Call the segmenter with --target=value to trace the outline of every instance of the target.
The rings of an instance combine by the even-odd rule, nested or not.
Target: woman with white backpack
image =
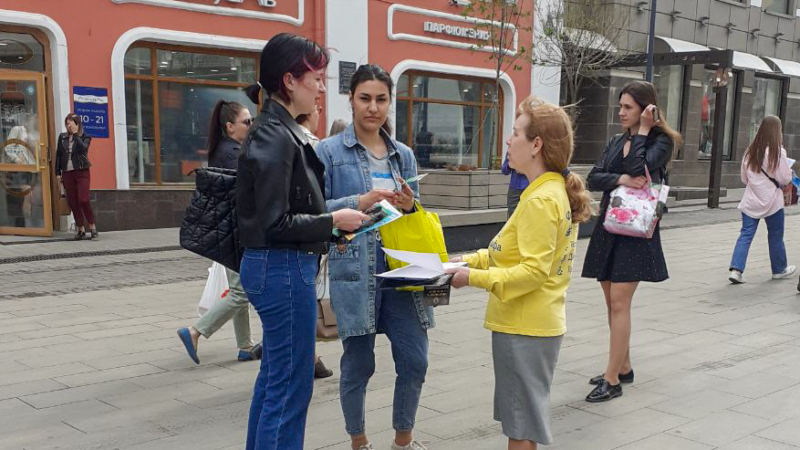
[[[747,149],[743,158],[741,168],[741,180],[747,187],[738,208],[742,214],[742,228],[735,246],[729,270],[729,281],[734,284],[744,283],[743,274],[750,246],[761,218],[765,220],[768,232],[768,246],[773,280],[791,277],[797,268],[793,265],[788,265],[783,237],[784,231],[784,197],[782,187],[791,182],[792,174],[786,151],[782,146],[782,124],[778,117],[769,115],[762,120],[754,140]]]

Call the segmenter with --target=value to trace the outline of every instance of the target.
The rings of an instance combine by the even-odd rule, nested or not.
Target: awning
[[[564,27],[563,30],[569,42],[578,47],[586,48],[614,53],[617,52],[616,46],[605,37],[599,34],[586,30]]]
[[[800,77],[800,63],[793,61],[784,60],[770,57],[764,57],[764,59],[768,60],[773,63],[774,67],[782,73],[788,75],[796,77]]]
[[[739,68],[750,69],[762,72],[767,72],[771,73],[773,72],[764,60],[757,56],[747,53],[735,51],[733,53],[733,63],[734,67]]]
[[[691,52],[706,51],[710,50],[708,47],[698,44],[691,42],[665,37],[659,36],[655,36],[655,38],[660,40],[667,44],[673,52]]]

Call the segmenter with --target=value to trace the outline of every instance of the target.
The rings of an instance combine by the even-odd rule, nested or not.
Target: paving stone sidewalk
[[[800,343],[800,297],[796,289],[797,279],[770,281],[765,229],[760,230],[751,251],[744,285],[730,286],[725,273],[740,224],[730,222],[699,227],[667,229],[661,234],[672,279],[664,283],[642,285],[634,301],[632,356],[637,382],[625,388],[624,397],[605,404],[587,404],[582,399],[591,389],[586,380],[604,369],[608,335],[602,294],[596,282],[578,278],[587,240],[580,241],[573,281],[568,296],[568,327],[554,380],[552,412],[555,442],[549,449],[636,449],[800,450]],[[230,450],[243,448],[249,400],[257,364],[235,362],[235,345],[230,324],[200,345],[201,366],[189,361],[175,335],[175,328],[192,323],[203,283],[202,279],[161,284],[131,285],[116,289],[0,300],[0,449],[57,449],[171,449]],[[451,305],[437,309],[438,327],[430,333],[430,367],[417,419],[416,435],[432,449],[503,449],[506,441],[492,415],[493,378],[489,332],[481,328],[487,294],[474,289],[458,290]],[[318,352],[337,375],[316,382],[306,433],[306,449],[348,449],[338,397],[338,361],[341,343],[319,343]],[[389,449],[394,371],[387,340],[378,339],[377,372],[369,386],[367,429],[377,449]],[[790,261],[800,262],[800,219],[789,217],[786,226],[786,242]],[[175,260],[158,269],[162,272],[189,272],[194,260]],[[0,251],[36,245],[58,246],[84,243],[50,243],[0,246]],[[43,277],[57,273],[58,267],[39,266]],[[157,241],[160,232],[148,232],[142,245]],[[4,264],[0,271],[21,270],[16,264]],[[96,279],[111,275],[92,273]],[[254,330],[260,327],[253,315]]]

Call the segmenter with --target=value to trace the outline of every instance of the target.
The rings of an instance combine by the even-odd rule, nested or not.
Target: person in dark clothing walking
[[[177,333],[192,360],[199,364],[197,352],[200,336],[208,338],[232,318],[238,350],[237,358],[240,362],[261,359],[262,351],[261,343],[254,345],[251,336],[248,296],[243,291],[238,272],[225,268],[230,290],[229,295],[209,309],[194,325],[178,329]],[[246,137],[253,120],[248,109],[241,103],[219,100],[214,108],[210,122],[208,142],[208,166],[237,170],[240,147]]]
[[[510,218],[514,212],[520,200],[522,194],[529,184],[528,180],[524,175],[520,174],[510,167],[507,155],[501,169],[503,174],[511,176],[507,196],[507,217]]]
[[[646,170],[649,170],[653,183],[661,183],[674,150],[682,140],[680,134],[671,129],[665,121],[659,119],[656,90],[650,82],[634,81],[624,86],[619,97],[619,117],[625,132],[612,138],[587,178],[589,190],[603,191],[599,219],[590,241],[584,263],[582,277],[596,278],[601,284],[607,307],[610,332],[609,360],[605,373],[592,378],[589,383],[596,386],[585,399],[590,402],[604,402],[622,395],[621,382],[629,383],[633,381],[633,372],[630,361],[631,301],[640,281],[659,282],[669,278],[657,225],[652,238],[629,237],[610,233],[604,229],[602,222],[610,202],[610,194],[618,185],[641,189],[647,185]]]
[[[63,187],[67,197],[67,201],[73,214],[77,230],[75,240],[87,239],[84,224],[87,221],[90,231],[89,240],[99,237],[90,200],[90,170],[91,164],[88,158],[88,151],[91,141],[91,137],[85,135],[81,119],[78,115],[71,113],[66,116],[64,121],[67,131],[59,136],[57,145],[56,160],[56,173],[59,182]]]

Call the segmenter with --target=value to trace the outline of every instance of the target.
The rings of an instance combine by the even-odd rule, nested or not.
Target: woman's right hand
[[[632,188],[640,189],[644,188],[647,184],[647,178],[644,176],[632,177],[626,174],[622,174],[618,179],[617,184]]]
[[[351,232],[359,228],[365,221],[369,219],[369,216],[359,211],[351,209],[343,209],[332,212],[334,227],[342,231]]]
[[[462,256],[454,256],[449,259],[450,264],[451,263],[458,263],[462,262]]]
[[[395,192],[391,190],[385,189],[373,189],[367,193],[363,194],[358,197],[358,207],[360,211],[365,211],[371,207],[375,204],[385,199],[390,200],[394,198]]]

